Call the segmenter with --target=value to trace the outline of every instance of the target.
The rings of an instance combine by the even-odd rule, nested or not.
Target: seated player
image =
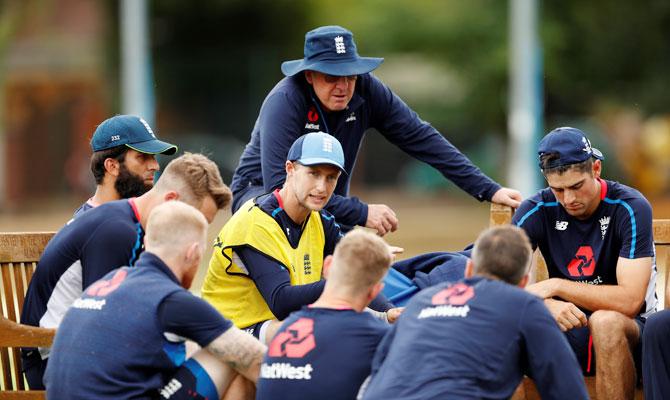
[[[337,245],[333,256],[328,256],[324,261],[323,272],[327,279],[323,293],[315,303],[291,314],[284,322],[269,346],[268,352],[261,367],[261,376],[258,383],[257,400],[278,398],[312,400],[346,400],[355,398],[361,384],[369,374],[372,356],[389,326],[363,311],[384,285],[381,281],[391,262],[391,256],[384,241],[373,234],[360,230],[356,230],[347,234]]]
[[[604,157],[600,151],[592,147],[584,132],[576,128],[562,127],[553,130],[542,139],[538,146],[539,167],[549,186],[523,202],[511,221],[526,231],[533,248],[539,248],[547,265],[549,279],[529,285],[526,289],[541,297],[568,339],[585,373],[596,373],[596,392],[599,399],[633,399],[637,373],[640,368],[641,339],[646,319],[656,311],[657,300],[655,293],[656,270],[654,260],[655,254],[652,231],[652,210],[648,201],[639,191],[619,183],[601,178]]]
[[[276,320],[283,320],[292,312],[317,300],[323,290],[322,267],[324,258],[332,253],[341,236],[340,229],[332,215],[322,209],[327,204],[344,169],[344,158],[341,146],[336,138],[320,131],[299,137],[292,145],[285,166],[287,176],[283,188],[250,200],[235,213],[219,233],[202,290],[202,296],[238,327],[245,329],[265,343],[273,335],[266,335],[269,328],[272,333],[279,325]],[[391,304],[382,304],[381,312],[391,308]]]
[[[195,277],[205,246],[208,222],[199,211],[185,203],[172,201],[158,206],[149,215],[145,240],[146,249],[134,267],[124,267],[114,270],[88,288],[67,312],[56,334],[45,376],[48,399],[120,399],[143,398],[188,399],[217,399],[222,397],[233,378],[239,374],[256,382],[265,346],[254,338],[237,329],[206,302],[187,291]],[[194,341],[203,347],[192,357],[185,360],[185,338]]]
[[[525,373],[533,378],[543,399],[587,399],[588,395],[577,361],[566,340],[541,300],[522,289],[528,280],[527,273],[531,257],[531,248],[527,237],[521,229],[509,225],[486,230],[478,238],[466,270],[466,278],[456,283],[446,283],[423,290],[410,301],[402,316],[381,342],[373,360],[371,380],[362,389],[364,399],[380,399],[507,398],[511,397]]]

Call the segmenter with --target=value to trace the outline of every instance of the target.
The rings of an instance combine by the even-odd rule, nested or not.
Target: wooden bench
[[[670,268],[670,219],[653,219],[653,231],[654,241],[656,248],[656,262],[657,270],[656,293],[659,301],[658,305],[658,309],[670,308],[670,296],[666,295],[668,287],[668,272]],[[506,224],[511,222],[513,211],[510,207],[492,204],[490,214],[490,226]],[[512,400],[523,400],[540,399],[540,395],[531,379],[525,378],[513,397]],[[536,278],[538,281],[548,279],[548,273],[544,261],[538,251]],[[595,384],[595,377],[585,377],[586,386],[592,399],[596,399]],[[644,399],[642,390],[636,389],[635,399]]]
[[[22,308],[26,290],[38,261],[47,243],[53,236],[54,232],[45,232],[33,233],[0,233],[0,278],[2,290],[0,297],[2,313],[0,320],[0,400],[23,399],[45,399],[45,391],[29,391],[21,372],[20,347],[46,347],[51,345],[55,334],[55,330],[22,325],[18,323]]]

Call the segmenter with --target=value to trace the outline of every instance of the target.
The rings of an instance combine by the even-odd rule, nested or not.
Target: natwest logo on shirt
[[[295,367],[288,363],[277,363],[267,364],[263,363],[261,366],[260,377],[266,379],[278,379],[301,380],[307,380],[311,379],[311,372],[314,370],[310,363],[303,366]]]
[[[466,304],[470,299],[474,297],[474,288],[464,283],[457,283],[436,293],[431,299],[431,303],[437,306],[423,308],[420,312],[417,318],[420,319],[436,317],[466,317],[470,310],[469,306]]]

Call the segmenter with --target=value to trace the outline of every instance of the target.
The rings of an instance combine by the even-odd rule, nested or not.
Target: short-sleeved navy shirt
[[[45,383],[50,399],[92,399],[157,398],[159,389],[168,382],[185,360],[185,339],[191,339],[204,348],[231,327],[232,323],[224,318],[208,303],[186,291],[166,264],[154,254],[144,252],[134,267],[116,269],[89,287],[67,312],[57,333],[45,376]]]
[[[652,231],[652,212],[650,204],[639,191],[619,183],[605,180],[599,180],[601,187],[601,201],[593,215],[584,220],[577,219],[569,215],[556,199],[550,188],[544,189],[522,203],[512,219],[512,223],[524,229],[534,248],[539,247],[546,263],[550,277],[555,277],[597,285],[602,284],[617,285],[616,269],[619,257],[633,259],[655,256]],[[656,269],[654,264],[645,300],[646,306],[640,311],[644,317],[655,310],[657,300],[655,294]]]
[[[350,309],[344,310],[304,307],[286,319],[272,341],[263,362],[257,389],[257,399],[284,399],[347,400],[354,399],[362,383],[369,374],[372,357],[378,344],[388,329],[388,325],[377,319],[368,313],[360,313]]]

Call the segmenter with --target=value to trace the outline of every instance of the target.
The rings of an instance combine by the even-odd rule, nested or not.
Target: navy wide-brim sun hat
[[[359,57],[352,32],[339,26],[322,26],[306,33],[304,48],[304,59],[283,62],[281,66],[282,73],[287,76],[292,76],[302,71],[311,70],[335,76],[347,76],[364,74],[373,71],[385,60],[383,58],[367,57]]]

